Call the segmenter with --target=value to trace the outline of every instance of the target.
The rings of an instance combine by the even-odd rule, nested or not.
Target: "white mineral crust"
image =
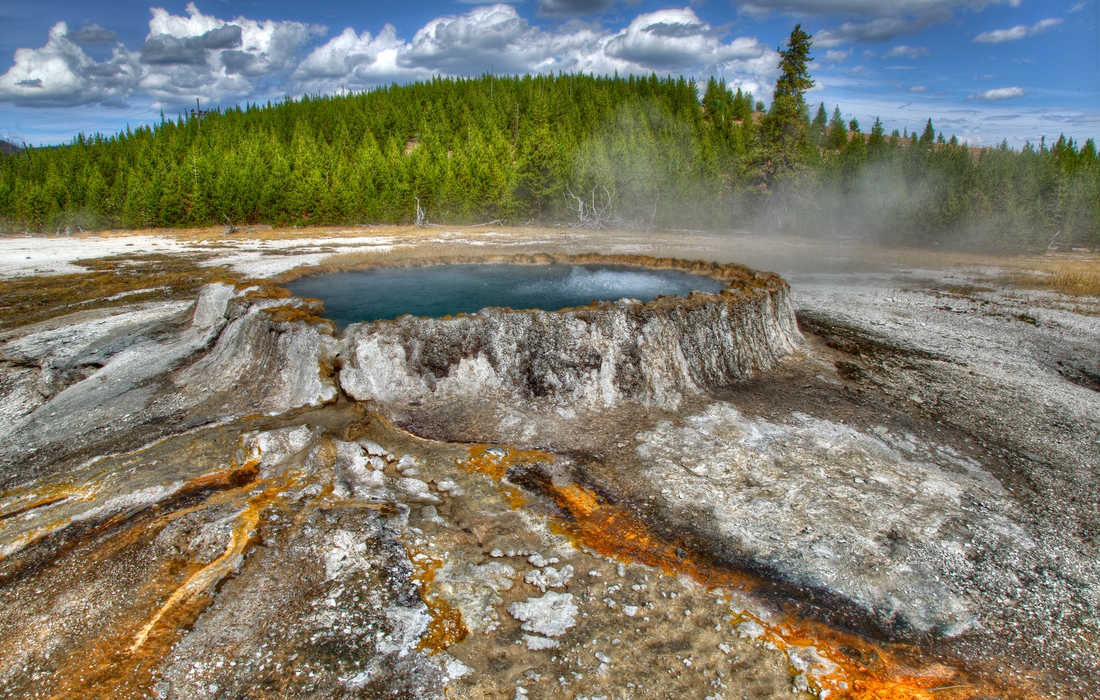
[[[550,591],[537,598],[529,598],[524,602],[515,602],[509,606],[508,611],[514,618],[523,622],[521,626],[523,630],[551,637],[562,636],[570,628],[575,626],[578,609],[574,603],[572,594]]]
[[[903,624],[913,629],[957,635],[974,625],[974,612],[967,595],[949,585],[947,573],[972,568],[965,551],[974,530],[1010,549],[1028,549],[1034,545],[1027,533],[1009,518],[1012,507],[999,483],[974,462],[923,440],[882,430],[864,433],[842,424],[798,414],[781,423],[745,416],[729,404],[717,402],[677,426],[667,421],[638,436],[641,474],[648,482],[662,484],[685,497],[669,501],[672,509],[689,507],[711,514],[710,526],[730,545],[751,558],[776,569],[784,578],[840,594],[888,624]]]
[[[539,588],[545,592],[547,588],[559,588],[563,587],[573,578],[574,570],[571,565],[565,565],[559,570],[552,566],[548,566],[542,569],[535,569],[528,572],[525,576],[524,580],[529,584]]]

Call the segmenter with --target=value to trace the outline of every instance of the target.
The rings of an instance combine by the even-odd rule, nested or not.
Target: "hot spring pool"
[[[691,291],[718,292],[724,287],[722,282],[708,277],[679,271],[603,265],[450,264],[407,268],[384,268],[362,271],[340,272],[304,277],[284,285],[296,296],[317,298],[324,302],[326,317],[334,321],[341,330],[349,324],[396,318],[405,314],[428,317],[473,313],[490,306],[530,309],[554,310],[586,305],[595,300],[615,300],[626,298],[648,301],[663,295],[688,295]]]

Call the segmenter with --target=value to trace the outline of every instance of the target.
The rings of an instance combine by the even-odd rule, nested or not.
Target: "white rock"
[[[356,571],[365,571],[370,568],[371,564],[365,557],[366,547],[365,543],[358,541],[354,534],[341,528],[333,534],[333,548],[326,552],[324,556],[324,563],[326,575],[325,581],[339,578],[345,574]]]
[[[386,464],[384,460],[380,457],[376,456],[371,456],[366,458],[366,462],[370,467],[372,469],[376,471],[381,471],[385,469]]]
[[[405,454],[397,461],[396,467],[398,470],[402,470],[414,467],[419,466],[420,462],[415,456]]]
[[[380,640],[376,647],[379,653],[388,653],[397,652],[400,657],[404,657],[413,649],[427,629],[432,619],[425,604],[414,608],[400,607],[391,607],[384,612],[388,625],[392,632]]]
[[[560,646],[558,642],[554,640],[545,637],[525,634],[521,637],[528,650],[545,650],[556,649]]]
[[[578,613],[578,608],[574,605],[572,594],[550,591],[537,598],[529,598],[524,602],[515,602],[509,606],[508,611],[514,618],[523,622],[522,629],[551,637],[561,636],[570,628],[577,625],[575,617]]]
[[[448,657],[446,661],[444,671],[447,677],[452,680],[464,677],[472,673],[473,670],[454,657]]]
[[[260,461],[259,468],[261,476],[266,478],[272,476],[276,467],[289,458],[304,450],[309,444],[324,431],[320,428],[315,428],[305,425],[301,425],[257,433],[253,439],[253,443],[260,454]]]
[[[361,438],[356,441],[364,448],[368,455],[379,457],[383,457],[387,461],[393,461],[394,457],[392,453],[391,453],[376,442],[363,438]]]
[[[573,578],[574,570],[571,565],[565,565],[559,570],[552,566],[547,566],[543,569],[538,569],[530,571],[525,575],[525,581],[529,584],[537,587],[545,592],[547,588],[559,588],[563,587]]]
[[[422,503],[436,504],[440,504],[441,500],[431,492],[428,484],[422,480],[408,477],[403,477],[396,480],[396,488],[407,494],[411,500]]]

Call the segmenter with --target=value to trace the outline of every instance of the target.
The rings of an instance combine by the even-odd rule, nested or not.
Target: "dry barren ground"
[[[883,250],[858,244],[695,232],[634,233],[544,229],[359,228],[344,230],[157,231],[94,237],[0,237],[0,693],[15,697],[649,697],[1080,698],[1100,696],[1100,457],[1100,262],[1089,256],[1007,259]],[[780,364],[728,386],[685,391],[679,403],[548,406],[467,389],[411,402],[358,399],[345,377],[367,328],[337,336],[316,303],[289,298],[276,285],[283,275],[413,257],[586,252],[735,262],[781,273],[788,282],[802,338]]]

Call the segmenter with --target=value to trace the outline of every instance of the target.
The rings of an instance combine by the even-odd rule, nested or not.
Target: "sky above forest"
[[[1100,136],[1100,0],[705,0],[683,6],[643,0],[528,0],[495,5],[459,0],[388,2],[217,0],[149,6],[149,1],[5,0],[0,10],[0,138],[37,145],[64,143],[79,133],[110,133],[188,112],[199,98],[203,108],[262,102],[307,94],[329,94],[444,76],[558,72],[681,75],[704,82],[713,75],[770,103],[780,49],[796,23],[813,36],[811,73],[817,84],[806,96],[813,105],[823,101],[830,115],[836,105],[867,132],[877,116],[888,129],[921,130],[929,117],[937,130],[975,145],[996,145],[1004,139],[1015,148],[1063,133],[1080,141]]]

